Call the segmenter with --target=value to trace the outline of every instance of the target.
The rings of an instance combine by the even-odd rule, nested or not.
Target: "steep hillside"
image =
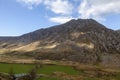
[[[4,49],[9,49],[14,51],[8,54],[15,55],[13,54],[24,55],[33,56],[37,59],[43,59],[62,60],[68,60],[77,61],[83,63],[91,63],[96,64],[100,63],[106,65],[113,65],[120,66],[120,34],[117,32],[113,30],[107,28],[103,25],[99,23],[92,19],[80,19],[76,20],[72,20],[64,24],[59,25],[51,27],[44,29],[40,29],[36,31],[22,35],[23,36],[13,37],[1,37],[0,40],[0,46],[1,50]],[[22,54],[21,52],[22,50]]]
[[[120,33],[120,30],[117,30],[118,33]]]

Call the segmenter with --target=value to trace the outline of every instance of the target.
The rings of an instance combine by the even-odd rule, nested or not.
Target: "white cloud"
[[[81,18],[89,18],[102,19],[106,16],[104,15],[115,14],[119,14],[120,12],[120,0],[83,0],[80,5],[78,9],[78,11],[80,15]]]
[[[34,6],[40,5],[41,2],[43,5],[45,5],[46,8],[57,14],[59,14],[66,15],[67,13],[67,15],[72,13],[73,5],[67,0],[16,0],[19,2],[23,4],[29,8],[29,9],[33,9]]]
[[[33,9],[33,7],[38,5],[43,1],[41,0],[17,0],[17,2],[19,2],[23,4],[29,8],[29,9]]]
[[[64,23],[69,21],[74,18],[70,17],[67,17],[61,16],[59,17],[53,17],[49,19],[51,21],[57,23]]]
[[[69,0],[16,0],[19,2],[23,4],[29,8],[29,9],[33,9],[34,7],[39,5],[41,4],[45,6],[47,10],[49,10],[53,12],[53,13],[58,15],[59,16],[55,17],[48,19],[53,22],[62,23],[63,23],[70,20],[71,19],[75,16],[79,18],[85,18],[83,19],[89,18],[93,18],[99,20],[105,20],[105,16],[111,14],[120,14],[120,0],[72,0],[75,2],[73,3]],[[77,8],[77,12],[72,12],[75,11],[76,11]],[[80,3],[80,5],[76,5],[78,4]],[[51,17],[50,15],[49,17]],[[49,12],[48,13],[49,15]]]
[[[63,15],[67,14],[71,14],[72,12],[73,7],[71,3],[70,4],[68,0],[45,0],[44,3],[47,7],[49,9],[55,13],[58,14],[63,14]]]
[[[50,18],[48,19],[52,22],[59,23],[64,23],[72,19],[72,17],[64,17],[66,16],[70,16],[72,14],[73,6],[69,1],[70,0],[16,0],[19,2],[23,4],[29,8],[29,9],[33,9],[35,5],[36,6],[41,4],[45,5],[46,9],[50,10],[54,13],[59,15],[60,16]]]

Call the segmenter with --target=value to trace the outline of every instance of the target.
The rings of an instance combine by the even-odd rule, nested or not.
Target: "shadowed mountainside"
[[[92,19],[82,19],[74,20],[74,19],[64,24],[59,25],[51,27],[44,29],[40,29],[30,33],[25,34],[21,36],[15,37],[0,37],[0,49],[3,50],[3,49],[7,50],[8,49],[12,51],[6,54],[15,55],[24,55],[33,56],[37,59],[43,59],[62,60],[68,60],[77,61],[83,63],[91,63],[96,64],[101,63],[101,64],[109,66],[110,65],[120,66],[120,35],[117,30],[117,32],[113,30],[107,28],[103,25]]]
[[[120,30],[117,30],[118,33],[120,33]]]

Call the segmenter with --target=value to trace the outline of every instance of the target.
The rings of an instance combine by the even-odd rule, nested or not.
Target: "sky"
[[[0,0],[0,36],[19,36],[26,33],[31,32],[38,29],[45,28],[52,26],[61,24],[66,22],[72,19],[79,19],[77,18],[83,19],[87,19],[92,18],[104,25],[108,28],[115,30],[116,30],[120,29],[120,0]]]

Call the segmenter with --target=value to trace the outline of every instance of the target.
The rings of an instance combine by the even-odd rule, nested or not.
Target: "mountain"
[[[115,31],[119,33],[120,33],[120,30]]]
[[[3,50],[9,50],[12,52],[8,52],[7,55],[21,55],[34,56],[34,58],[38,59],[42,59],[61,60],[68,60],[75,61],[83,63],[100,64],[108,66],[114,65],[116,66],[120,66],[120,34],[117,32],[113,30],[107,28],[103,25],[92,19],[80,19],[74,20],[74,19],[66,23],[60,25],[54,26],[48,28],[36,30],[36,31],[25,34],[20,36],[14,37],[0,37],[0,49]]]

